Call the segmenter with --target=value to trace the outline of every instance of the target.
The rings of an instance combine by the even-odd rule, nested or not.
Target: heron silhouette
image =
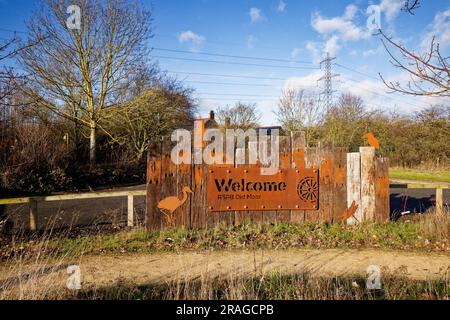
[[[179,199],[179,198],[175,196],[171,196],[166,198],[162,200],[158,203],[157,208],[165,215],[166,221],[169,226],[173,226],[173,215],[176,210],[186,202],[188,197],[188,193],[193,193],[193,191],[187,186],[186,186],[182,188],[183,195],[182,199]]]

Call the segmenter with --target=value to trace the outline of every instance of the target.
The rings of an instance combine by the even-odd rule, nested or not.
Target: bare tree
[[[218,108],[216,113],[216,117],[219,124],[223,128],[241,129],[245,130],[257,127],[261,117],[260,113],[257,109],[256,104],[246,104],[241,102],[237,102],[233,107],[229,106]]]
[[[320,110],[317,101],[317,97],[314,93],[308,92],[302,89],[289,89],[282,92],[282,95],[279,101],[277,110],[274,112],[278,121],[287,132],[303,131],[305,132],[306,140],[308,144],[311,142],[313,136],[316,131],[316,126],[320,116]]]
[[[406,0],[404,1],[403,10],[411,14],[412,15],[414,15],[414,10],[415,10],[421,7],[420,0]]]
[[[436,39],[434,36],[431,41],[429,51],[423,54],[410,51],[387,36],[380,30],[384,47],[392,59],[392,64],[396,67],[408,72],[411,80],[404,84],[398,82],[386,81],[380,73],[380,76],[387,87],[394,91],[410,95],[423,96],[442,96],[446,97],[450,96],[450,57],[445,57],[441,54],[439,43],[436,43]],[[400,58],[393,53],[392,48],[396,49],[400,53]]]
[[[126,95],[126,90],[132,80],[132,74],[143,65],[148,54],[146,42],[151,36],[151,13],[143,8],[135,1],[117,0],[104,1],[98,0],[48,0],[28,23],[29,43],[41,39],[37,44],[20,52],[20,63],[31,75],[34,84],[31,90],[27,90],[27,94],[42,105],[59,115],[86,126],[89,130],[89,156],[91,163],[95,163],[96,155],[96,139],[98,129],[106,132],[100,121],[108,114],[103,111],[109,107],[120,104]],[[67,8],[74,3],[81,8],[81,25],[79,29],[70,28],[67,23]]]

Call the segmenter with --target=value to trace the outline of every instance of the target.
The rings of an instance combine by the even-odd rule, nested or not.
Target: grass
[[[161,284],[146,284],[140,285],[120,283],[107,287],[83,290],[70,298],[77,299],[141,299],[186,300],[208,299],[221,300],[239,300],[243,299],[254,300],[376,300],[388,299],[392,300],[419,299],[448,300],[450,292],[449,282],[445,280],[421,281],[410,280],[400,274],[384,274],[382,278],[382,288],[378,290],[368,290],[366,286],[366,278],[359,276],[337,277],[331,278],[313,277],[308,273],[302,273],[291,275],[285,275],[276,273],[251,277],[231,277],[199,280],[191,282],[177,281]]]
[[[444,277],[437,280],[412,280],[406,277],[404,270],[400,269],[389,272],[381,269],[381,289],[375,290],[369,290],[366,283],[367,279],[363,276],[327,277],[315,277],[307,271],[289,275],[275,272],[263,274],[256,270],[254,275],[244,276],[233,274],[221,277],[213,277],[203,276],[198,279],[187,281],[181,277],[173,281],[160,283],[144,283],[138,284],[132,281],[118,280],[106,286],[82,288],[78,291],[73,291],[57,289],[53,283],[36,284],[24,292],[11,290],[8,294],[2,295],[2,299],[40,299],[119,300],[203,300],[207,299],[220,300],[323,300],[404,300],[408,299],[435,300],[448,300],[450,296],[449,280]]]
[[[439,280],[418,281],[409,279],[399,270],[382,270],[382,291],[367,291],[364,276],[351,276],[326,278],[313,276],[305,270],[299,270],[297,274],[290,275],[274,273],[265,274],[255,267],[254,273],[244,276],[236,273],[221,277],[202,276],[192,281],[182,277],[174,281],[159,283],[133,283],[118,279],[104,287],[87,287],[75,292],[55,287],[55,278],[43,276],[49,274],[64,274],[68,262],[78,264],[86,255],[117,254],[140,252],[164,252],[236,249],[265,249],[280,250],[294,248],[349,248],[356,249],[371,248],[413,251],[427,251],[448,252],[450,245],[449,237],[450,215],[438,216],[431,214],[414,223],[392,222],[383,224],[367,223],[351,226],[340,224],[318,224],[290,225],[285,223],[263,224],[220,225],[214,228],[193,230],[180,229],[157,231],[147,231],[143,229],[128,230],[110,234],[77,235],[72,233],[55,234],[51,231],[29,238],[13,237],[0,243],[1,268],[10,276],[0,282],[0,299],[357,299],[449,299],[449,284],[448,275]]]
[[[407,223],[391,222],[383,224],[367,223],[352,226],[343,224],[314,224],[292,225],[285,223],[259,224],[221,225],[214,228],[206,229],[180,229],[156,231],[147,231],[143,229],[136,229],[110,234],[101,234],[77,236],[59,235],[53,235],[47,238],[44,248],[38,239],[14,239],[5,241],[0,246],[0,261],[6,261],[14,257],[26,254],[32,258],[36,255],[45,256],[62,256],[77,257],[89,254],[93,255],[106,253],[161,252],[176,252],[182,250],[256,249],[321,248],[338,248],[361,249],[365,248],[419,251],[426,251],[447,252],[450,245],[449,235],[450,225],[449,214],[439,218],[431,214],[425,216],[416,223]]]
[[[420,181],[433,182],[443,182],[450,183],[450,170],[425,170],[417,169],[395,168],[389,168],[389,174],[390,178],[391,178]]]

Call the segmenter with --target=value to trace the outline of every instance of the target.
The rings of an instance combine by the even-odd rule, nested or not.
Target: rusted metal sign
[[[259,210],[314,210],[318,209],[319,190],[318,181],[318,172],[314,169],[278,169],[274,175],[261,175],[261,168],[210,168],[208,172],[207,193],[208,211],[236,211]]]

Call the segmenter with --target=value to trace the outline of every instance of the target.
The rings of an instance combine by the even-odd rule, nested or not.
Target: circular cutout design
[[[300,181],[297,186],[297,193],[300,199],[306,202],[313,202],[317,201],[318,197],[318,186],[317,182],[312,178],[314,177],[306,177]]]

